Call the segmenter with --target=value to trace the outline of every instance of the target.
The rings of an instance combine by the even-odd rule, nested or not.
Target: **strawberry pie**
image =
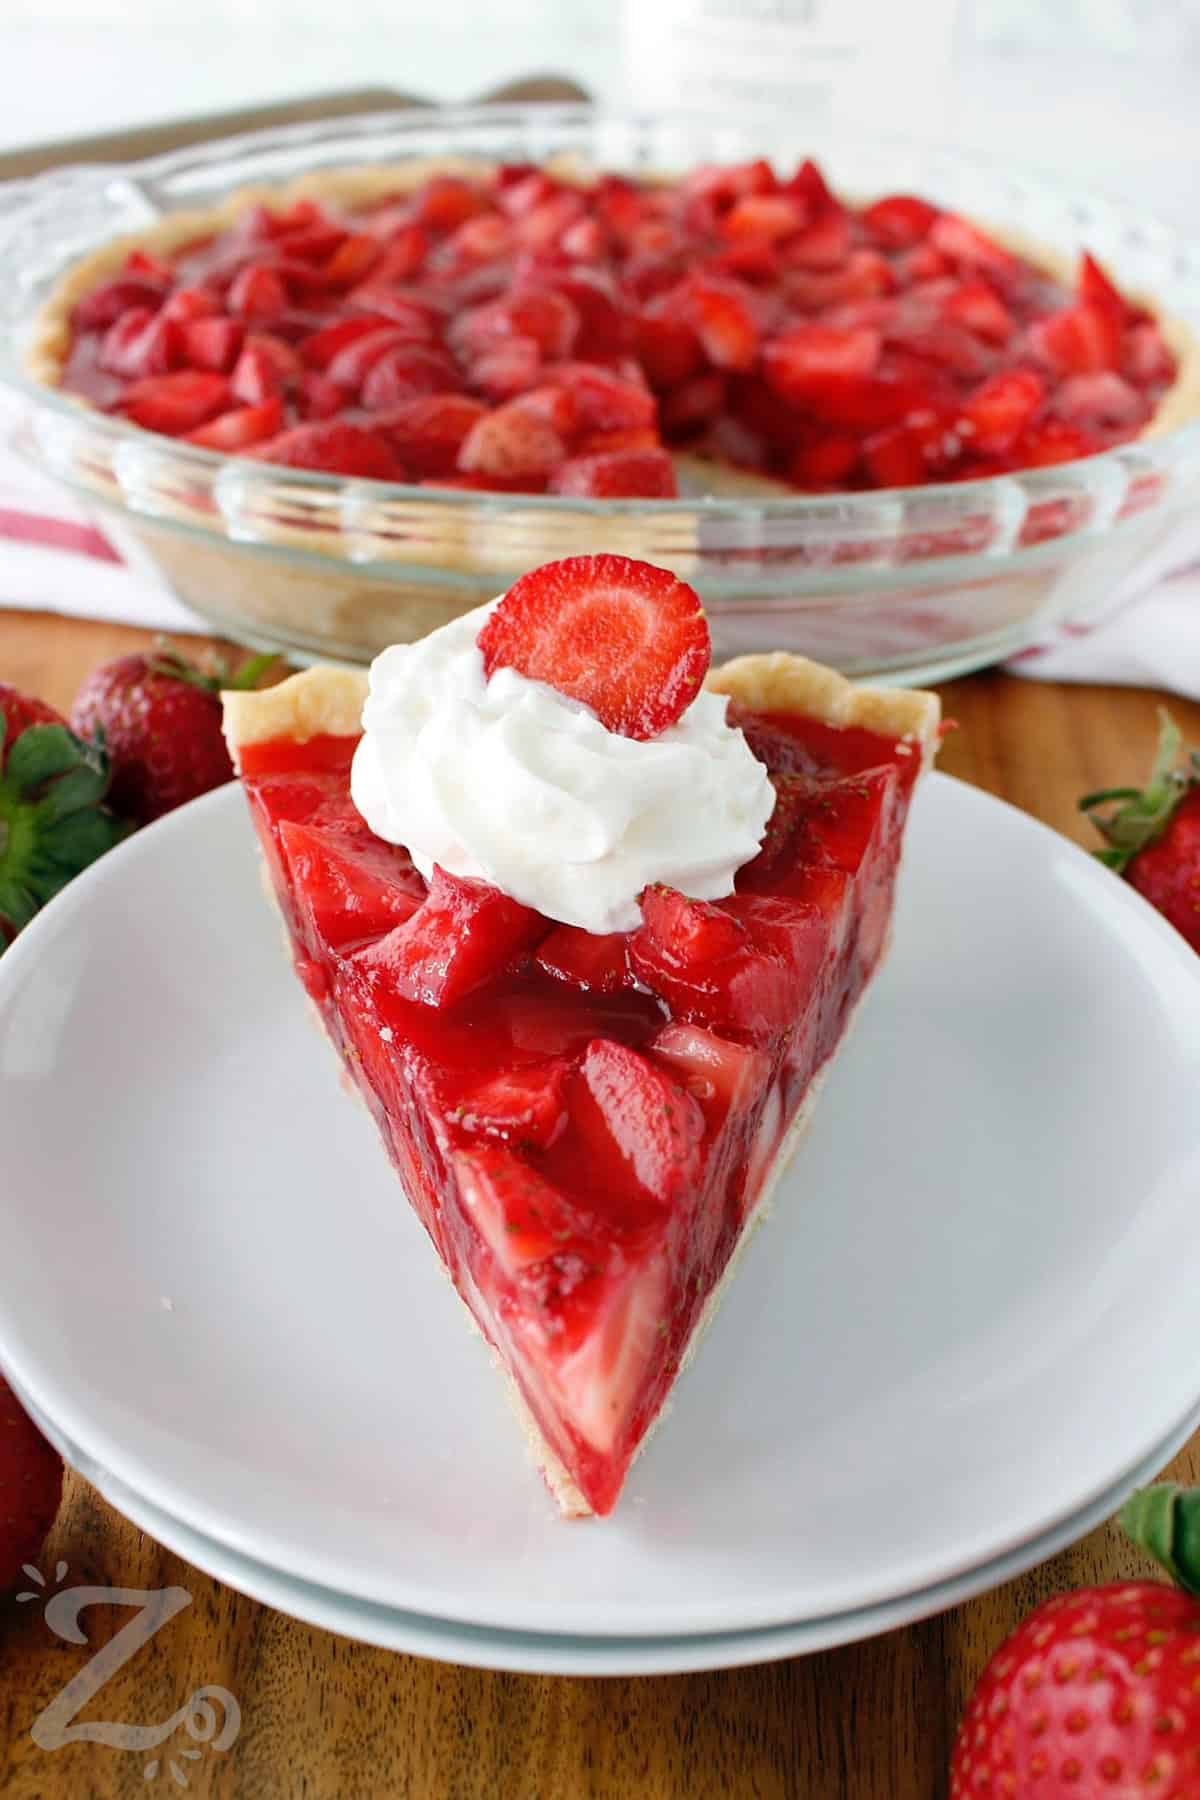
[[[1074,460],[1176,422],[1194,411],[1195,364],[1186,330],[1119,286],[1090,254],[1074,268],[910,194],[890,193],[865,204],[835,194],[811,160],[785,177],[762,161],[641,183],[566,169],[469,164],[326,172],[286,190],[239,196],[213,212],[173,214],[139,238],[111,244],[71,271],[43,313],[29,360],[34,374],[91,406],[204,449],[350,477],[595,499],[666,498],[698,489],[831,492],[969,479]]]
[[[707,623],[693,591],[667,571],[611,554],[550,564],[519,579],[504,596],[417,642],[383,651],[367,675],[319,666],[266,691],[225,696],[226,729],[301,981],[378,1128],[401,1183],[465,1306],[508,1375],[541,1467],[565,1514],[607,1513],[713,1311],[751,1226],[759,1219],[886,944],[909,800],[937,745],[938,703],[929,693],[867,690],[795,655],[756,655],[710,670]]]

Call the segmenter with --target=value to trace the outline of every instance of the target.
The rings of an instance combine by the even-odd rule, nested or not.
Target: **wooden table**
[[[194,1598],[107,1686],[82,1716],[143,1720],[165,1717],[198,1685],[219,1681],[240,1698],[244,1727],[231,1751],[194,1766],[189,1790],[203,1796],[335,1800],[412,1796],[416,1800],[697,1800],[719,1796],[761,1800],[928,1800],[942,1794],[948,1751],[965,1697],[993,1647],[1038,1599],[1063,1587],[1145,1571],[1146,1566],[1109,1525],[1019,1580],[924,1623],[839,1651],[728,1673],[618,1680],[517,1677],[462,1670],[348,1643],[241,1597],[169,1554],[122,1519],[73,1474],[42,1567],[64,1559],[74,1580],[144,1589],[181,1584]],[[1156,728],[1155,696],[1144,691],[1047,686],[988,673],[945,686],[946,708],[962,727],[946,741],[941,765],[1087,842],[1073,803],[1083,789],[1137,779],[1147,767]],[[54,1639],[37,1609],[0,1602],[0,1790],[14,1800],[68,1800],[176,1791],[169,1780],[145,1781],[142,1757],[87,1742],[44,1752],[29,1739],[30,1721],[91,1653]],[[0,612],[0,677],[65,705],[88,667],[145,639],[119,627]],[[1200,1437],[1171,1466],[1179,1479],[1200,1480]],[[102,1643],[128,1615],[89,1614],[93,1643]],[[1181,725],[1200,743],[1200,706],[1171,701]]]

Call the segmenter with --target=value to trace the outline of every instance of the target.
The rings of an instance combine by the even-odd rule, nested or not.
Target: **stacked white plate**
[[[1200,1418],[1200,1238],[1193,1227],[1200,1194],[1200,961],[1146,905],[1084,853],[997,801],[936,775],[915,804],[892,956],[827,1087],[815,1125],[672,1407],[609,1520],[563,1524],[527,1460],[485,1349],[469,1331],[362,1112],[341,1090],[330,1053],[312,1030],[261,894],[241,795],[226,788],[142,833],[75,882],[0,959],[0,1362],[50,1436],[120,1510],[194,1564],[297,1617],[388,1647],[485,1667],[565,1673],[663,1672],[762,1661],[881,1632],[1009,1577],[1089,1529],[1167,1460]]]

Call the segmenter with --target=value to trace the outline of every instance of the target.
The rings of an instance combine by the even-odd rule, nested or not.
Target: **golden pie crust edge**
[[[857,728],[899,741],[928,766],[936,752],[941,707],[937,694],[923,690],[873,687],[857,684],[831,668],[792,653],[782,651],[741,656],[710,671],[705,685],[751,710],[805,716],[833,726]],[[361,714],[368,690],[367,672],[329,665],[316,665],[263,690],[223,692],[223,727],[235,767],[244,746],[281,739],[303,742],[317,735],[350,736],[361,732]]]

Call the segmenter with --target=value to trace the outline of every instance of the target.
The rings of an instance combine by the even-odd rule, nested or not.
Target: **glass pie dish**
[[[191,446],[94,410],[29,377],[22,354],[39,310],[66,268],[112,238],[145,230],[174,210],[214,207],[246,185],[276,186],[313,172],[418,159],[541,162],[567,155],[598,169],[650,176],[765,155],[781,166],[814,154],[840,189],[859,196],[907,189],[1064,255],[1089,247],[1129,292],[1147,297],[1187,328],[1200,331],[1200,248],[1129,209],[959,152],[877,138],[540,104],[387,114],[276,129],[122,166],[67,168],[0,190],[0,361],[9,441],[95,509],[105,532],[132,561],[147,558],[179,598],[222,633],[303,659],[367,660],[388,643],[413,639],[503,590],[517,573],[558,556],[613,550],[671,567],[702,594],[719,655],[772,648],[796,650],[850,672],[910,681],[943,678],[1017,652],[1059,620],[1082,627],[1111,606],[1143,562],[1166,560],[1200,493],[1200,422],[1184,421],[1076,462],[971,481],[837,494],[687,493],[678,500],[595,500],[417,486],[302,472]]]

